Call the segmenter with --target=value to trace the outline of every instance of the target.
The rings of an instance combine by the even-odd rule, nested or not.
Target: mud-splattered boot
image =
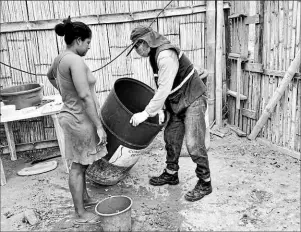
[[[188,201],[196,201],[202,199],[204,196],[209,195],[212,191],[211,181],[207,182],[201,179],[199,179],[196,185],[193,190],[187,192],[185,196],[185,199]]]
[[[169,174],[164,168],[164,171],[160,176],[156,177],[151,177],[149,181],[150,184],[155,186],[159,186],[167,184],[172,185],[177,185],[179,183],[178,172],[177,172],[173,174]]]

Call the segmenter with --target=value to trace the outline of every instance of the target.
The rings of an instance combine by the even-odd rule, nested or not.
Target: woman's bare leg
[[[91,206],[91,204],[96,203],[96,199],[91,198],[88,193],[86,185],[86,171],[88,167],[89,166],[85,166],[84,169],[84,173],[83,178],[84,176],[83,189],[83,196],[84,206]]]
[[[73,201],[74,205],[75,211],[79,218],[84,219],[92,219],[95,214],[91,212],[86,211],[84,207],[84,192],[85,180],[84,176],[85,174],[84,169],[85,171],[85,166],[78,163],[73,162],[69,173],[69,186]]]

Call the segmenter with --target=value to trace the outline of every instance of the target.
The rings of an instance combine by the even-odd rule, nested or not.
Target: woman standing
[[[54,59],[53,63],[47,74],[49,80],[55,88],[59,90],[64,104],[59,116],[59,122],[64,132],[66,159],[70,165],[69,180],[69,187],[72,197],[76,213],[78,217],[75,223],[80,224],[95,224],[100,222],[98,215],[88,211],[84,208],[97,203],[87,194],[85,175],[87,167],[95,161],[98,160],[107,154],[106,143],[106,135],[99,117],[100,108],[95,91],[95,86],[96,80],[82,58],[89,51],[92,34],[91,29],[85,24],[81,22],[71,22],[70,16],[66,20],[55,26],[55,31],[58,36],[63,36],[66,44],[66,49]]]

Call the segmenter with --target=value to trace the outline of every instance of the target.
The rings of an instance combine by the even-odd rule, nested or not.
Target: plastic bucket
[[[27,84],[15,86],[10,86],[12,87],[5,88],[0,91],[0,95],[5,105],[15,105],[17,110],[36,105],[40,103],[41,103],[43,96],[43,85],[41,85],[37,83],[30,83],[32,84]]]
[[[131,215],[132,199],[126,196],[121,195],[119,196],[112,196],[105,199],[101,201],[95,206],[95,210],[97,214],[101,216],[102,226],[104,231],[131,231]]]

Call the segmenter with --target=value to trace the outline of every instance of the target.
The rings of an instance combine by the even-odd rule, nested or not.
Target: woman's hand
[[[165,115],[163,110],[161,110],[158,112],[159,120],[159,125],[161,125],[164,121],[165,119]]]
[[[107,143],[107,137],[106,133],[103,128],[99,128],[97,129],[97,133],[98,135],[100,140],[98,144],[96,145],[100,145],[105,146]]]
[[[99,118],[101,114],[101,109],[99,105],[96,105],[97,116],[98,114]]]
[[[130,123],[134,126],[136,127],[137,126],[141,123],[145,121],[149,116],[147,112],[145,111],[144,111],[134,114],[130,120]]]

